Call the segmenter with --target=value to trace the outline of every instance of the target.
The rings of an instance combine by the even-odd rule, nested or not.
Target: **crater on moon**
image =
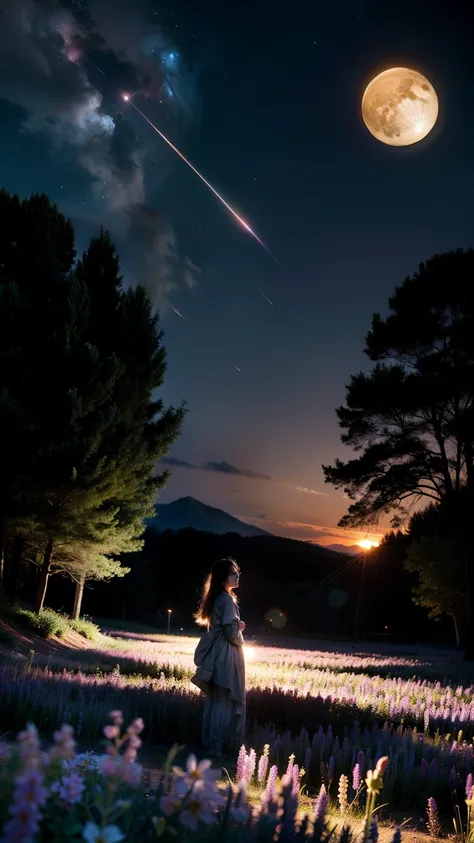
[[[414,144],[427,136],[435,124],[438,116],[438,98],[435,90],[429,81],[419,72],[406,68],[397,67],[382,72],[371,81],[365,90],[362,101],[362,116],[365,124],[373,136],[385,144],[396,146],[404,146]]]

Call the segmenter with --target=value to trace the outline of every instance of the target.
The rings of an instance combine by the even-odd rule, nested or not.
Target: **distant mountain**
[[[172,530],[176,532],[188,528],[221,535],[229,533],[236,533],[242,536],[250,537],[259,536],[267,536],[271,534],[255,526],[247,524],[219,509],[207,505],[191,497],[184,497],[168,504],[158,504],[155,508],[156,515],[148,521],[148,526],[159,531]]]
[[[348,555],[357,555],[361,554],[361,546],[357,545],[348,546],[340,544],[333,544],[325,547],[336,552],[341,553]]]

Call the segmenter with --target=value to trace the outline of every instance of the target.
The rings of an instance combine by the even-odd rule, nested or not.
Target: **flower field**
[[[284,774],[291,756],[298,770],[304,769],[304,788],[314,794],[324,785],[330,797],[336,799],[341,776],[347,777],[349,798],[356,793],[355,783],[385,755],[389,760],[383,792],[383,800],[401,809],[425,809],[428,798],[434,798],[442,810],[450,810],[453,793],[463,803],[473,767],[474,685],[468,681],[469,667],[451,657],[409,654],[405,655],[335,650],[333,645],[319,650],[269,647],[253,644],[247,648],[248,724],[247,749],[253,748],[257,755],[268,745],[268,763]],[[202,699],[190,682],[196,638],[125,633],[102,637],[99,644],[91,643],[84,650],[12,659],[0,663],[0,713],[3,729],[20,730],[31,720],[45,736],[52,734],[64,721],[74,726],[80,745],[88,749],[101,737],[102,725],[111,709],[121,710],[129,721],[139,712],[147,724],[145,743],[149,746],[171,746],[174,742],[199,749]]]

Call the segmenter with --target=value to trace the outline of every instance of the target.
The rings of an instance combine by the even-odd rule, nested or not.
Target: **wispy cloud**
[[[239,468],[225,461],[208,461],[201,464],[194,464],[187,461],[178,459],[173,457],[163,457],[161,463],[170,467],[181,468],[192,470],[211,472],[232,476],[238,476],[251,479],[260,479],[269,481],[272,479],[267,475],[263,474],[247,469]]]
[[[368,538],[374,541],[380,541],[383,534],[367,534],[367,532],[302,522],[298,522],[275,519],[269,515],[263,516],[235,515],[246,522],[262,527],[275,535],[324,545],[341,544],[349,546],[356,544],[362,539]]]
[[[315,490],[311,488],[296,486],[295,489],[300,492],[312,495],[328,497],[327,493]]]

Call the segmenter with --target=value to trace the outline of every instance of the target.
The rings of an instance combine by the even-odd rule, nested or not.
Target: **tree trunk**
[[[453,622],[455,631],[456,643],[456,648],[461,651],[462,647],[461,627],[458,619],[455,614],[451,615]]]
[[[22,556],[24,544],[23,536],[15,535],[13,541],[12,555],[9,576],[9,595],[12,605],[16,602],[18,594]]]
[[[75,593],[72,617],[73,620],[80,620],[80,615],[83,596],[85,581],[85,576],[81,575],[80,579],[75,585]]]
[[[49,539],[44,553],[36,597],[35,611],[38,615],[43,610],[45,597],[48,583],[51,566],[53,551],[53,546],[52,539]]]

